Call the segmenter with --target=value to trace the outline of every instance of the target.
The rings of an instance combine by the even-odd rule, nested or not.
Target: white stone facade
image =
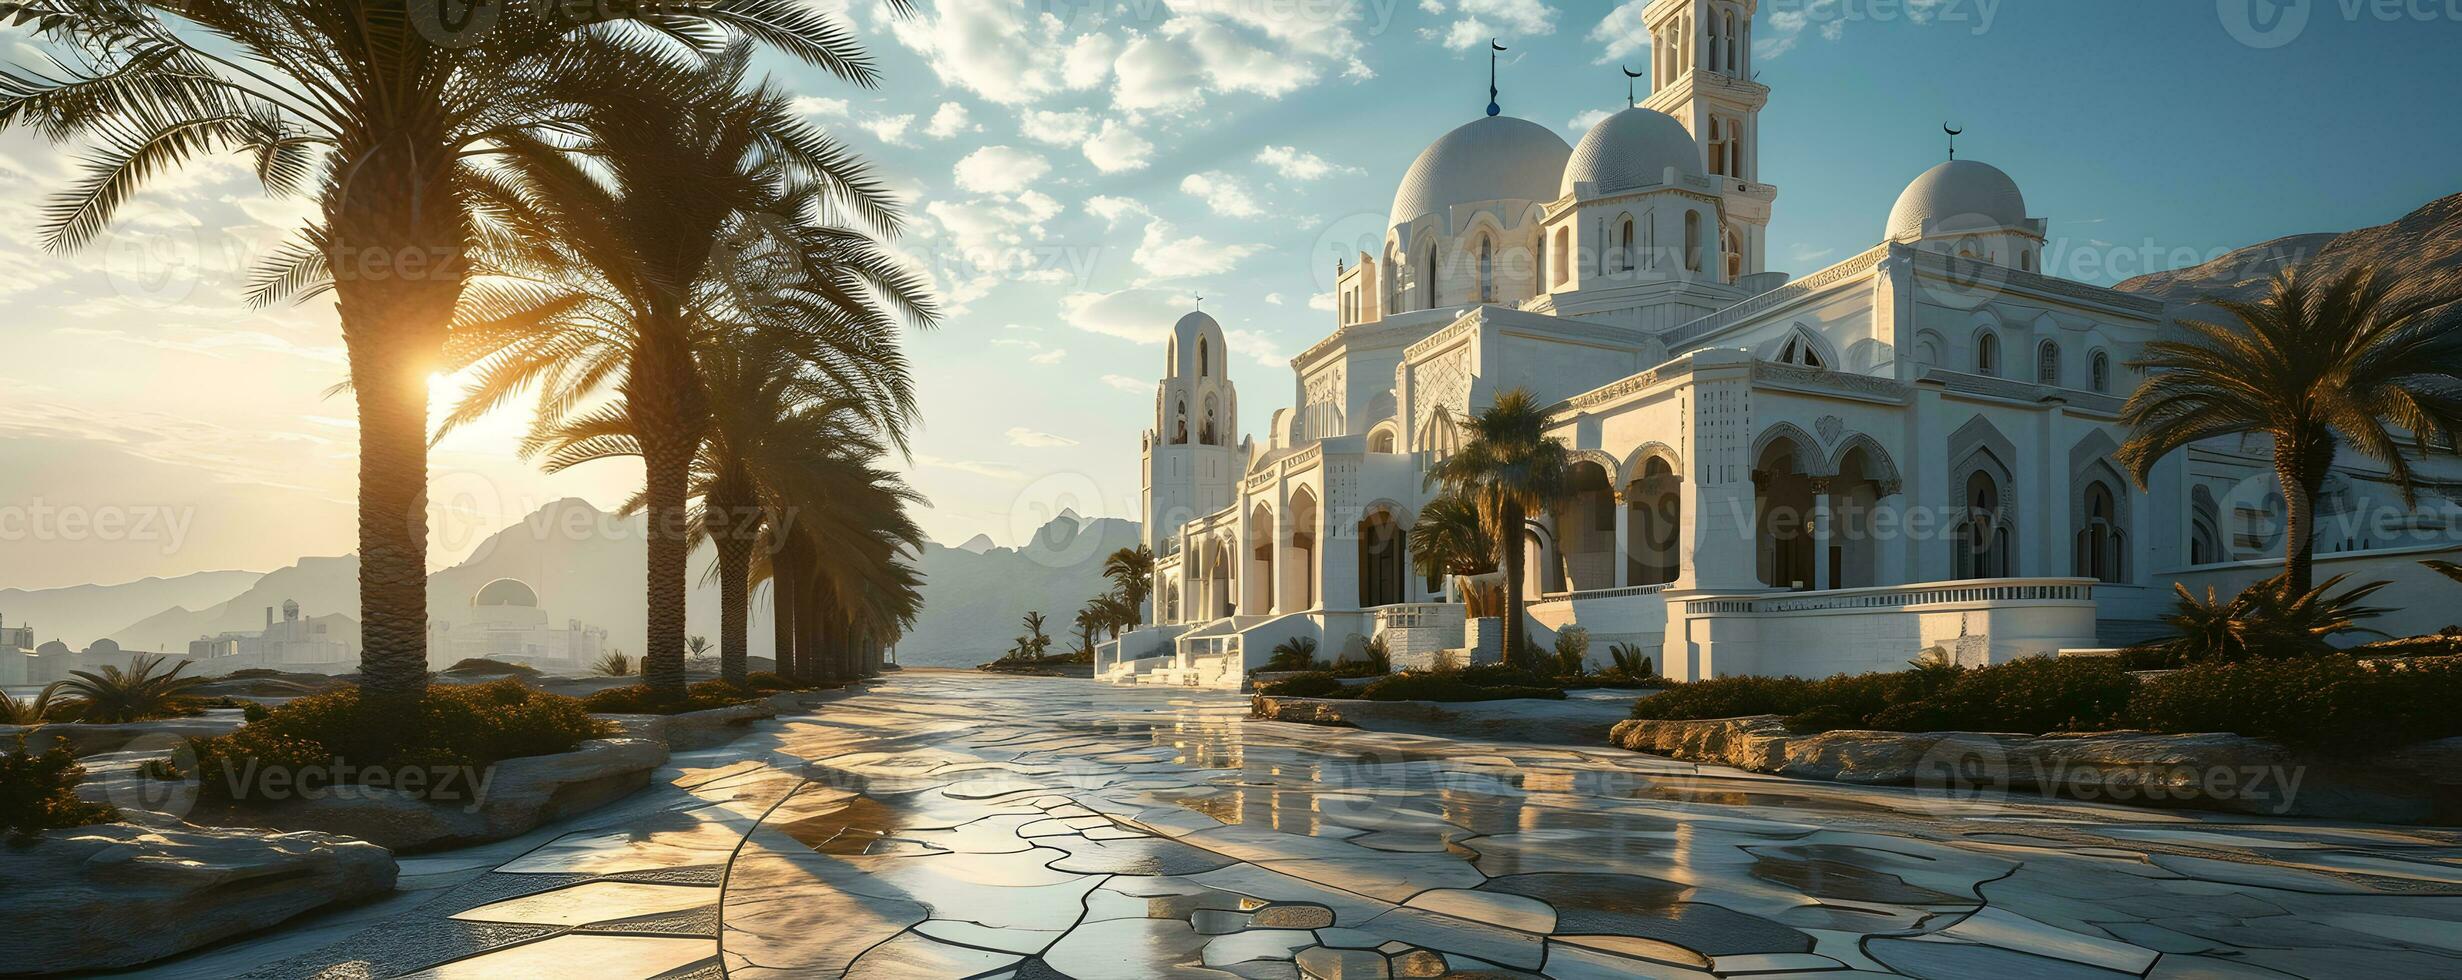
[[[1199,396],[1234,405],[1229,384],[1188,369],[1188,343],[1219,351],[1221,330],[1200,313],[1181,322],[1146,448],[1148,534],[1158,553],[1156,619],[1173,633],[1103,666],[1108,677],[1231,685],[1289,635],[1318,637],[1321,657],[1347,656],[1414,608],[1445,601],[1444,586],[1410,572],[1402,532],[1429,498],[1426,469],[1460,444],[1454,422],[1517,387],[1552,405],[1551,435],[1575,452],[1576,497],[1532,522],[1526,590],[1539,636],[1580,625],[1601,664],[1612,641],[1641,644],[1670,678],[1890,670],[1928,653],[1976,663],[2126,642],[2149,630],[2181,578],[2280,548],[2260,533],[2272,480],[2263,446],[2201,445],[2162,462],[2143,491],[2118,466],[2119,411],[2136,378],[2125,365],[2175,317],[2160,301],[2039,273],[2047,230],[2007,174],[1979,161],[1953,160],[1917,177],[1876,223],[1878,245],[1798,280],[1762,270],[1764,234],[1776,190],[1755,181],[1764,87],[1749,79],[1751,0],[1660,0],[1645,11],[1661,56],[1648,100],[1597,125],[1571,149],[1544,127],[1500,116],[1477,119],[1436,140],[1405,173],[1381,255],[1360,254],[1341,271],[1334,331],[1292,360],[1299,403],[1252,440],[1181,444],[1176,405]],[[2328,550],[2368,551],[2406,542],[2331,523],[2319,536]],[[2371,472],[2337,473],[2352,510],[2393,496]],[[2451,506],[2438,501],[2396,531],[2450,528]]]

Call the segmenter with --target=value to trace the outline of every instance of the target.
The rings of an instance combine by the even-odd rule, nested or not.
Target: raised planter
[[[2167,735],[2132,731],[2041,735],[1963,732],[1911,733],[1841,730],[1812,735],[1791,735],[1776,715],[1692,721],[1628,720],[1615,725],[1610,741],[1628,749],[1764,773],[1856,784],[1914,786],[1970,799],[1998,793],[2026,793],[2096,802],[2197,808],[2267,816],[2298,816],[2403,823],[2462,824],[2462,737],[2427,742],[2359,759],[2332,759],[2297,752],[2277,742],[2222,733]]]
[[[327,905],[357,901],[392,892],[399,871],[391,854],[376,845],[320,833],[265,834],[255,830],[217,830],[164,821],[161,826],[115,823],[47,832],[40,842],[24,848],[0,846],[0,921],[7,922],[9,953],[0,967],[11,973],[52,973],[133,966],[268,926]]]
[[[204,825],[317,831],[357,838],[396,851],[432,850],[508,839],[562,818],[584,812],[647,786],[650,774],[668,758],[668,744],[652,739],[626,737],[585,741],[573,752],[505,760],[490,768],[478,801],[428,801],[393,788],[346,785],[323,788],[312,798],[240,805],[198,806],[188,818]]]
[[[110,752],[179,745],[190,737],[209,737],[227,734],[243,724],[242,714],[236,709],[216,709],[197,716],[115,724],[95,724],[55,722],[37,726],[0,725],[0,745],[12,745],[18,734],[26,736],[29,751],[41,752],[60,745],[79,758]]]
[[[1518,699],[1476,702],[1382,701],[1258,696],[1252,698],[1252,714],[1262,719],[1481,740],[1592,744],[1607,737],[1619,720],[1629,717],[1630,701],[1621,699]]]
[[[673,751],[689,751],[722,745],[742,736],[752,724],[801,708],[803,694],[796,692],[779,692],[760,700],[706,710],[668,715],[636,714],[604,714],[595,716],[620,726],[625,736],[662,741]]]

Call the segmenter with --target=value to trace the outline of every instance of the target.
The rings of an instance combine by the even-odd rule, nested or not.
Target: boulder
[[[321,833],[266,834],[258,831],[213,829],[168,822],[160,826],[114,823],[49,832],[31,847],[0,847],[0,920],[8,923],[11,953],[3,967],[12,973],[48,973],[133,966],[276,924],[320,907],[390,894],[398,877],[395,859],[382,847]]]
[[[1781,719],[1773,714],[1725,719],[1690,721],[1632,719],[1615,724],[1609,737],[1613,744],[1635,751],[1666,755],[1688,761],[1721,764],[1758,772],[1775,772],[1783,763],[1788,734]]]
[[[200,807],[190,818],[209,825],[317,831],[357,838],[397,851],[417,851],[503,840],[596,807],[647,786],[651,772],[666,761],[669,746],[654,739],[627,737],[586,741],[574,752],[506,760],[491,768],[478,801],[427,801],[393,788],[346,786],[326,787],[314,795],[275,803]]]

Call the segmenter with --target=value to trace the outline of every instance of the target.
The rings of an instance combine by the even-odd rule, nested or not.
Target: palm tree
[[[831,200],[851,198],[874,225],[894,233],[899,214],[862,164],[801,122],[788,95],[767,85],[747,87],[750,51],[737,46],[704,67],[627,81],[626,97],[584,110],[575,125],[589,135],[582,152],[601,163],[605,178],[546,141],[513,142],[505,151],[515,187],[559,235],[555,254],[525,258],[553,283],[538,298],[559,315],[468,322],[458,329],[449,353],[477,374],[447,427],[470,421],[535,385],[540,398],[529,453],[557,444],[573,447],[559,466],[610,455],[584,441],[622,430],[643,462],[648,536],[646,599],[650,627],[641,666],[646,685],[671,696],[682,695],[691,467],[709,427],[710,397],[695,355],[754,331],[833,385],[898,441],[914,400],[894,338],[896,310],[928,324],[935,315],[921,281],[863,233],[824,225]],[[610,389],[619,403],[578,410],[590,398]]]
[[[1431,499],[1415,520],[1408,533],[1408,548],[1415,569],[1424,577],[1451,576],[1471,617],[1492,615],[1496,612],[1469,580],[1496,572],[1498,561],[1496,544],[1476,506],[1460,494],[1442,493]]]
[[[1565,497],[1569,489],[1569,450],[1546,436],[1547,415],[1544,407],[1525,389],[1515,388],[1499,394],[1491,407],[1467,420],[1468,437],[1458,452],[1432,465],[1425,482],[1462,497],[1475,507],[1491,537],[1501,548],[1506,584],[1503,639],[1505,656],[1516,663],[1524,659],[1523,536],[1528,514],[1547,510]]]
[[[1114,583],[1115,591],[1126,601],[1130,615],[1124,627],[1132,629],[1142,623],[1144,605],[1154,592],[1153,578],[1155,555],[1149,547],[1141,544],[1133,547],[1119,549],[1107,557],[1103,569],[1103,575]]]
[[[1096,597],[1078,611],[1073,620],[1078,637],[1079,654],[1090,657],[1094,654],[1098,636],[1110,625],[1107,613],[1097,606],[1102,597]]]
[[[1123,630],[1133,628],[1141,619],[1140,607],[1120,592],[1114,591],[1097,596],[1089,601],[1089,606],[1096,613],[1105,629],[1116,639]]]
[[[162,671],[163,656],[141,655],[133,658],[128,668],[105,665],[94,671],[75,671],[43,692],[45,700],[64,695],[70,699],[56,710],[81,722],[101,724],[133,722],[188,713],[195,705],[188,691],[207,682],[206,678],[181,675],[190,662],[183,660]]]
[[[877,71],[841,24],[795,0],[720,0],[688,5],[471,4],[464,28],[440,21],[444,5],[394,0],[36,0],[0,3],[0,17],[33,26],[55,65],[0,69],[0,128],[27,125],[53,141],[93,143],[86,176],[49,208],[44,230],[46,247],[65,252],[91,243],[144,184],[211,153],[246,151],[269,194],[311,198],[319,212],[270,262],[250,293],[258,304],[333,293],[359,418],[359,538],[363,689],[382,698],[415,699],[426,687],[425,514],[428,375],[440,364],[450,325],[463,318],[474,244],[520,236],[523,221],[484,158],[491,149],[540,129],[562,130],[573,108],[622,87],[605,85],[615,72],[648,71],[719,48],[730,38],[758,40],[863,86],[877,82]]]
[[[2455,329],[2449,307],[2462,299],[2462,283],[2440,282],[2407,291],[2368,268],[2354,268],[2338,275],[2316,276],[2290,269],[2274,277],[2269,294],[2253,303],[2219,297],[2208,301],[2238,321],[2234,325],[2182,320],[2187,339],[2151,341],[2135,365],[2150,374],[2123,407],[2123,420],[2135,431],[2118,453],[2142,488],[2156,463],[2175,449],[2212,437],[2258,433],[2269,438],[2285,506],[2285,587],[2295,595],[2312,591],[2313,505],[2343,442],[2383,465],[2409,507],[2414,501],[2413,473],[2403,445],[2406,433],[2414,455],[2456,451],[2455,430],[2462,422],[2462,330]]]

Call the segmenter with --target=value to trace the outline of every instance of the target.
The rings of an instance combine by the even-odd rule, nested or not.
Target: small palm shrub
[[[1609,651],[1613,666],[1613,671],[1628,679],[1635,680],[1646,680],[1656,676],[1652,659],[1637,643],[1618,642],[1610,645]]]
[[[281,798],[282,789],[295,784],[299,770],[330,767],[335,779],[365,775],[370,768],[451,767],[481,770],[505,759],[569,752],[583,740],[608,735],[613,728],[590,717],[581,700],[540,692],[509,678],[481,684],[431,687],[420,700],[404,705],[378,700],[363,701],[356,686],[303,697],[265,711],[262,717],[225,736],[192,739],[201,799],[235,802]],[[457,790],[435,787],[414,791],[433,798],[457,798]]]
[[[2335,592],[2348,576],[2337,575],[2304,592],[2295,592],[2281,575],[2251,585],[2226,601],[2211,588],[2201,597],[2175,582],[2177,600],[2173,611],[2162,618],[2171,635],[2130,648],[2125,655],[2133,667],[2173,667],[2212,662],[2233,662],[2253,658],[2315,656],[2333,653],[2337,636],[2374,633],[2359,624],[2389,610],[2365,604],[2368,598],[2391,583],[2378,581]]]
[[[1578,627],[1568,627],[1557,633],[1553,644],[1552,663],[1557,676],[1567,678],[1580,678],[1589,673],[1587,665],[1587,654],[1590,642],[1589,633]]]
[[[105,724],[132,722],[195,714],[202,709],[188,691],[207,682],[206,678],[181,676],[189,662],[181,661],[162,671],[163,657],[138,655],[125,670],[115,666],[104,666],[95,671],[73,671],[70,677],[51,686],[69,700],[54,709],[78,722]]]
[[[1307,636],[1296,636],[1279,643],[1272,649],[1269,659],[1261,669],[1265,671],[1300,671],[1309,670],[1316,666],[1315,658],[1319,645],[1315,638]]]
[[[10,749],[0,753],[0,831],[13,846],[30,846],[44,831],[84,826],[117,819],[117,811],[110,806],[88,802],[78,797],[75,788],[86,773],[67,749],[58,747],[39,753],[30,753],[21,734]]]
[[[23,726],[40,725],[56,719],[65,704],[53,697],[59,688],[56,684],[45,688],[32,697],[21,698],[0,691],[0,724]]]
[[[592,665],[592,672],[598,676],[619,677],[630,676],[633,672],[633,664],[631,658],[621,652],[607,651]]]
[[[1333,666],[1332,671],[1336,676],[1352,678],[1380,676],[1391,673],[1391,660],[1389,642],[1381,634],[1366,641],[1360,658],[1339,662]]]

